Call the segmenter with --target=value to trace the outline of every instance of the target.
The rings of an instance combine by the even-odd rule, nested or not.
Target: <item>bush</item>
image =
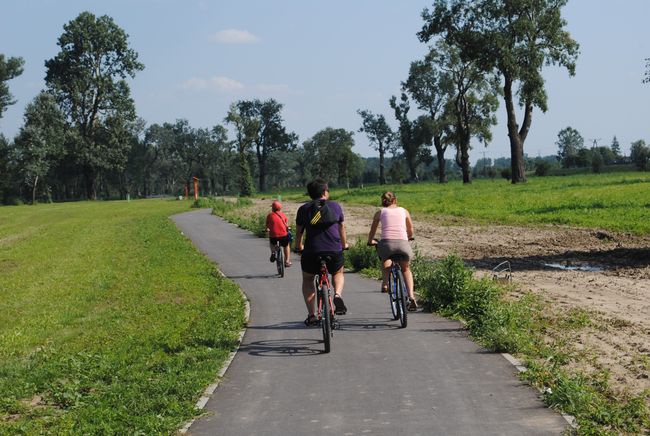
[[[546,176],[548,175],[551,168],[551,164],[548,162],[544,160],[537,160],[535,164],[535,175],[538,176]]]
[[[356,271],[360,271],[366,269],[375,269],[379,270],[381,266],[375,247],[367,246],[363,239],[358,239],[349,249],[349,250],[345,257],[346,259],[346,266]]]
[[[472,271],[465,266],[461,258],[456,255],[451,255],[434,265],[419,257],[414,260],[412,267],[415,279],[415,287],[424,305],[433,310],[440,310],[449,309],[454,312],[464,290],[469,283],[472,277]]]

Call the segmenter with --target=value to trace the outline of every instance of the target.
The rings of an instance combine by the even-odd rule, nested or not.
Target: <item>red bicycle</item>
[[[333,336],[333,331],[337,325],[333,302],[334,291],[330,281],[330,278],[326,263],[330,258],[326,255],[319,255],[320,267],[320,273],[314,277],[314,288],[316,292],[317,311],[316,312],[318,320],[322,330],[324,346],[324,352],[329,354],[331,347],[331,340]]]

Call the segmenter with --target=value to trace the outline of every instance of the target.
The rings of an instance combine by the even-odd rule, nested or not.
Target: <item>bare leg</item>
[[[272,255],[275,251],[275,244],[273,243],[269,243],[271,253]]]
[[[408,290],[409,296],[411,299],[415,299],[414,288],[414,282],[412,272],[410,268],[409,261],[401,261],[399,262]]]
[[[390,269],[392,265],[392,261],[389,259],[387,259],[383,261],[382,266],[382,288],[387,287],[388,287],[389,279],[389,275]]]
[[[284,255],[285,259],[285,263],[288,264],[290,261],[290,248],[288,244],[287,246],[283,247]]]
[[[341,296],[344,285],[344,269],[343,267],[333,274],[332,272],[332,277],[334,289],[336,295]]]
[[[302,273],[303,277],[302,284],[302,291],[304,299],[308,312],[308,314],[313,316],[315,313],[315,309],[314,305],[315,299],[315,293],[313,283],[314,277],[315,275],[307,273],[303,271]]]

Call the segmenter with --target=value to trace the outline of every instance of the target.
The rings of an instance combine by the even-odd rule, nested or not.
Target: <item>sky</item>
[[[148,125],[185,119],[195,128],[210,128],[223,122],[231,103],[241,100],[273,98],[284,105],[282,113],[287,129],[298,134],[301,143],[326,126],[356,132],[354,151],[365,157],[376,155],[364,134],[358,132],[361,122],[357,109],[367,109],[384,116],[394,128],[397,124],[388,102],[391,96],[400,94],[400,82],[406,79],[411,61],[422,59],[428,48],[415,36],[422,26],[421,11],[434,2],[419,0],[231,0],[8,0],[0,5],[0,52],[7,57],[22,57],[25,61],[24,73],[7,84],[18,103],[9,107],[0,120],[0,132],[12,139],[22,126],[25,106],[44,88],[45,62],[58,54],[57,42],[64,25],[86,10],[98,16],[109,15],[129,36],[129,42],[146,68],[128,81],[138,114]],[[566,70],[551,66],[544,69],[548,99],[547,114],[536,108],[524,151],[530,156],[557,154],[557,133],[568,125],[580,131],[587,144],[610,145],[615,135],[626,153],[631,142],[642,139],[650,144],[650,84],[642,84],[650,49],[650,0],[570,0],[563,11],[568,30],[581,47],[574,78]],[[492,128],[493,140],[486,148],[474,140],[470,159],[510,157],[503,101],[497,112],[498,124]]]

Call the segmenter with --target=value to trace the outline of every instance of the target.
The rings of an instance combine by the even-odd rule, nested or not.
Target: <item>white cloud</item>
[[[232,29],[227,29],[218,32],[212,36],[211,40],[214,42],[228,44],[246,44],[255,43],[259,42],[259,38],[253,34],[248,31],[244,30]]]
[[[233,79],[222,76],[215,76],[208,78],[197,78],[195,77],[188,80],[182,86],[187,89],[202,90],[213,90],[225,92],[231,92],[245,90],[245,85]]]

